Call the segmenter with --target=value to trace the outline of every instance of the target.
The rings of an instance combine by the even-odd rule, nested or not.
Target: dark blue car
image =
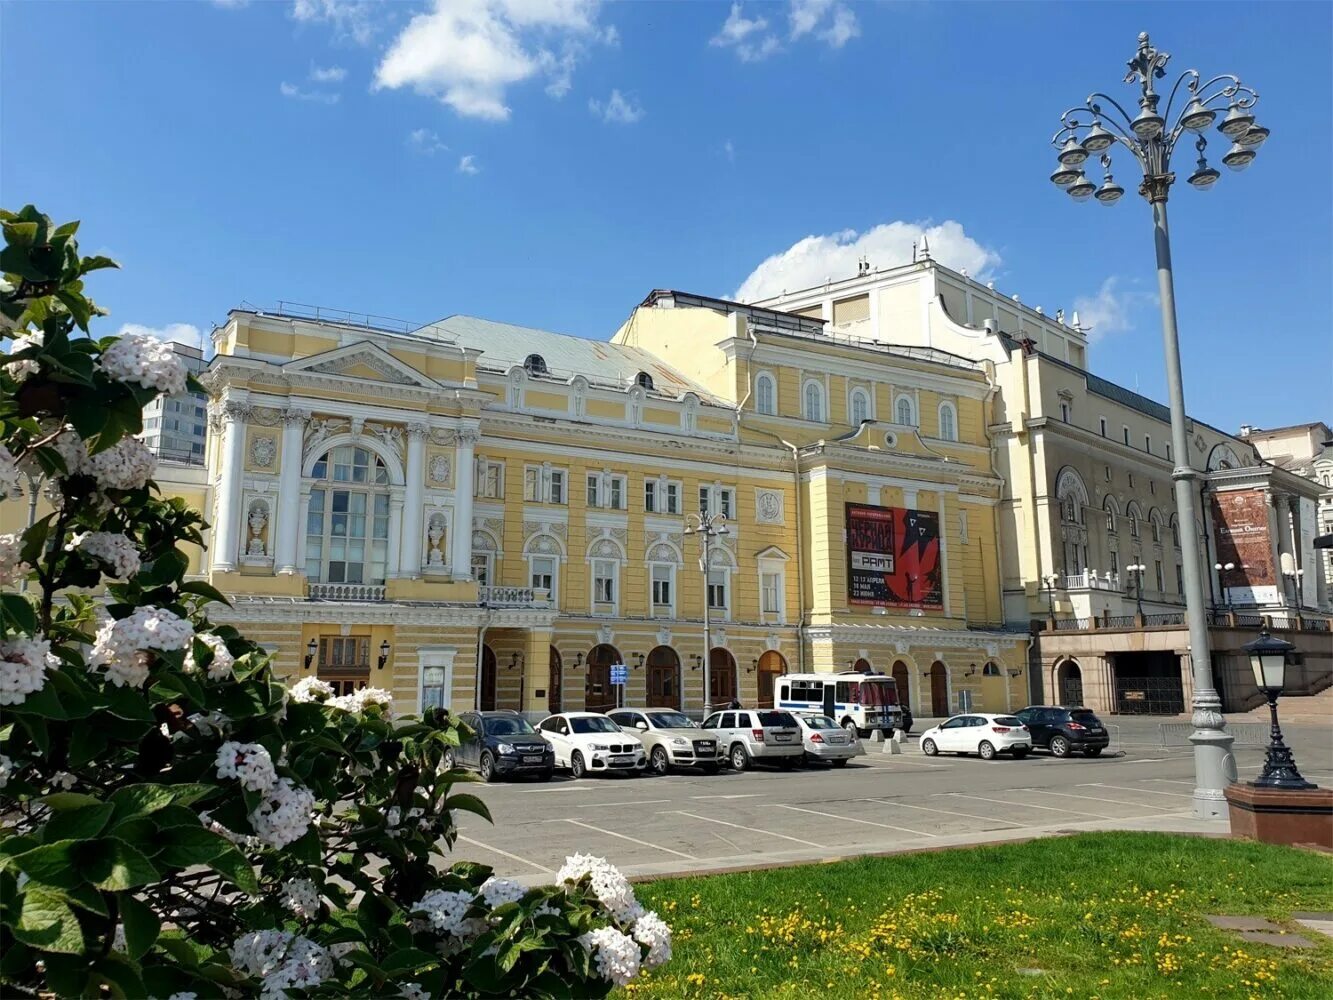
[[[490,782],[499,777],[533,775],[543,781],[551,780],[554,769],[554,749],[533,728],[524,717],[512,710],[466,712],[459,715],[460,720],[473,731],[474,736],[463,741],[459,748],[446,750],[445,763],[449,768],[462,767],[476,770],[484,781]]]

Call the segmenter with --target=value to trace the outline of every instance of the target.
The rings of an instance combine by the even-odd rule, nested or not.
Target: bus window
[[[785,682],[780,685],[778,698],[781,700],[790,700],[789,691],[789,685]]]
[[[867,706],[889,706],[898,704],[896,685],[892,680],[877,680],[871,681],[861,681],[860,686],[860,702]]]
[[[802,702],[822,703],[824,682],[815,680],[796,680],[791,682],[791,700]]]
[[[857,682],[849,682],[841,681],[836,683],[836,690],[837,702],[840,704],[852,704],[860,702],[859,690]]]

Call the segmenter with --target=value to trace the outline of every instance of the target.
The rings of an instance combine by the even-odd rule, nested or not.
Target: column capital
[[[303,425],[312,419],[312,412],[306,409],[289,407],[281,411],[280,418],[284,424],[292,424]]]
[[[222,419],[231,421],[238,420],[247,420],[253,415],[254,407],[247,403],[236,400],[226,400],[221,407]]]
[[[418,439],[423,438],[428,435],[430,429],[427,424],[419,422],[414,422],[407,425],[407,433],[411,438]]]
[[[461,446],[466,447],[474,446],[479,442],[481,435],[479,429],[474,427],[460,427],[455,431],[457,443]]]

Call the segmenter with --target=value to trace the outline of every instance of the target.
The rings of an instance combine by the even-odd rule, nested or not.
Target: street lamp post
[[[1292,594],[1291,604],[1299,609],[1301,605],[1301,584],[1304,573],[1304,569],[1288,569],[1283,571],[1283,575],[1285,580],[1291,584]]]
[[[1229,594],[1229,589],[1222,580],[1221,575],[1223,572],[1229,573],[1235,569],[1235,564],[1232,562],[1223,563],[1219,562],[1214,564],[1214,569],[1219,575],[1219,584],[1223,594],[1226,609],[1229,613],[1231,609]]]
[[[703,577],[703,635],[704,653],[702,661],[703,677],[703,718],[707,719],[711,712],[711,648],[709,590],[709,572],[711,565],[711,542],[714,537],[729,534],[722,512],[712,513],[688,514],[684,535],[700,535],[702,552],[700,566]]]
[[[1276,707],[1278,696],[1284,686],[1287,655],[1295,649],[1294,645],[1270,636],[1265,627],[1257,639],[1241,647],[1249,656],[1257,687],[1267,700],[1271,717],[1270,745],[1267,749],[1265,764],[1260,774],[1252,783],[1255,787],[1295,790],[1311,789],[1317,787],[1304,779],[1298,770],[1291,749],[1286,746],[1279,726]]]
[[[1152,205],[1174,460],[1173,476],[1177,510],[1183,525],[1197,524],[1195,480],[1199,474],[1191,467],[1178,337],[1166,202],[1175,177],[1170,160],[1180,140],[1196,135],[1197,163],[1187,182],[1202,191],[1212,187],[1221,174],[1206,161],[1207,139],[1202,135],[1226,108],[1217,130],[1233,145],[1220,159],[1230,170],[1243,170],[1255,159],[1258,149],[1269,136],[1269,129],[1257,124],[1252,112],[1259,95],[1231,74],[1218,75],[1204,82],[1197,70],[1189,69],[1177,79],[1161,111],[1155,81],[1165,77],[1169,55],[1152,47],[1147,33],[1141,33],[1124,82],[1139,86],[1138,114],[1133,116],[1105,92],[1092,93],[1081,106],[1065,111],[1052,143],[1058,151],[1059,166],[1050,179],[1079,201],[1094,197],[1104,204],[1114,204],[1125,192],[1110,174],[1110,150],[1118,144],[1128,150],[1143,172],[1139,192]],[[1221,818],[1226,811],[1223,789],[1235,772],[1219,696],[1213,685],[1206,608],[1198,540],[1193,530],[1182,532],[1183,573],[1193,679],[1192,719],[1195,766],[1194,814],[1200,818]],[[1083,166],[1091,155],[1097,155],[1106,172],[1100,187],[1085,176]],[[1177,111],[1173,105],[1184,84],[1184,108]]]
[[[1147,566],[1142,564],[1132,564],[1126,567],[1126,573],[1134,583],[1137,615],[1143,618],[1143,606],[1142,602],[1143,590],[1143,581]]]
[[[1060,578],[1056,573],[1043,575],[1042,579],[1045,584],[1048,596],[1048,608],[1049,616],[1053,621],[1055,617],[1055,611],[1053,603],[1053,590]]]

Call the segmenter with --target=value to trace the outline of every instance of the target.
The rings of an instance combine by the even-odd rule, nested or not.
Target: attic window
[[[548,373],[548,367],[543,357],[538,354],[530,354],[524,360],[523,367],[526,372],[531,375],[540,375]]]
[[[636,377],[636,384],[646,390],[654,390],[655,386],[652,376],[646,372],[640,371]]]

